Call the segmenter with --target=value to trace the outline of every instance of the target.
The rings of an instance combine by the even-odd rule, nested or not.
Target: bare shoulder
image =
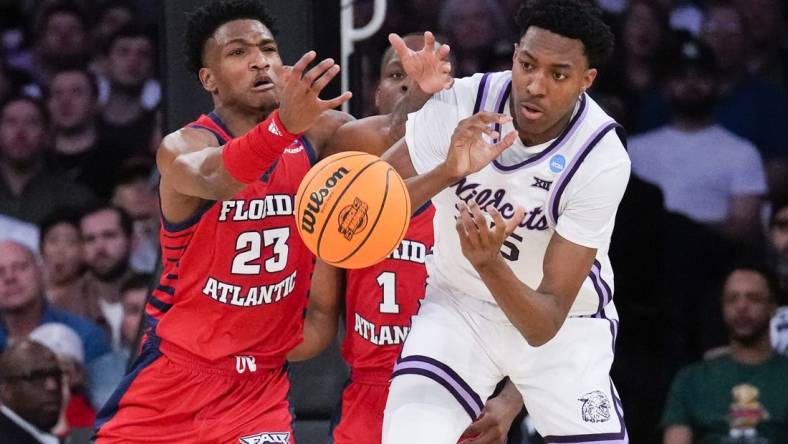
[[[350,114],[341,111],[333,110],[328,110],[323,112],[314,125],[306,132],[306,136],[315,147],[319,155],[328,142],[335,133],[337,129],[346,123],[355,120]]]
[[[157,163],[160,170],[166,171],[166,166],[175,159],[178,155],[201,150],[207,147],[219,146],[217,139],[213,134],[206,130],[195,128],[182,128],[169,134],[163,138],[161,143],[157,152]]]

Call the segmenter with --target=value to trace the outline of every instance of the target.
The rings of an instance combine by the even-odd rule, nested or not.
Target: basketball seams
[[[313,172],[311,170],[307,172],[307,176],[311,175],[308,182],[303,182],[300,184],[296,195],[301,197],[297,203],[296,214],[295,213],[296,221],[296,227],[300,226],[298,218],[301,216],[302,204],[308,201],[308,197],[304,192],[320,174],[324,170],[328,168],[338,161],[354,157],[368,155],[370,154],[358,151],[350,151],[348,152],[335,154],[337,157],[330,162]],[[340,157],[341,154],[347,154],[342,156]]]
[[[370,167],[382,161],[381,159],[375,159],[363,167],[345,186],[331,207],[325,218],[316,242],[317,256],[322,258],[321,249],[322,239],[329,221],[330,221],[335,209],[342,198],[351,187],[354,182]],[[326,262],[335,264],[338,262],[330,262],[326,260]],[[366,156],[370,154],[362,153]]]
[[[332,264],[339,265],[354,256],[365,244],[369,239],[375,228],[382,217],[386,202],[388,198],[389,190],[389,183],[390,181],[388,171],[386,172],[386,182],[383,197],[381,200],[375,221],[369,228],[363,240],[350,253],[340,260],[335,262],[331,262]],[[361,176],[364,171],[362,170],[357,177]],[[374,163],[381,162],[379,160]],[[348,188],[351,187],[349,183]]]

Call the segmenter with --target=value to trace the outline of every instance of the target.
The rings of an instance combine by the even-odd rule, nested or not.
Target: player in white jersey
[[[613,301],[613,276],[607,254],[616,212],[630,175],[630,162],[616,130],[618,125],[585,93],[597,75],[596,69],[611,52],[614,38],[596,10],[584,0],[532,0],[517,14],[522,36],[514,49],[512,71],[479,75],[456,80],[451,88],[434,95],[421,110],[408,116],[405,137],[385,156],[407,180],[414,207],[431,198],[436,209],[434,254],[428,265],[429,278],[426,296],[396,366],[385,413],[383,444],[454,443],[464,428],[480,413],[483,403],[501,378],[508,376],[520,391],[538,432],[550,443],[628,443],[621,403],[609,376],[618,322]]]

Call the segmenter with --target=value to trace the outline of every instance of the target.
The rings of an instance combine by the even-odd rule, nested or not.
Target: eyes
[[[392,72],[388,77],[391,79],[396,80],[401,80],[405,78],[405,74],[403,72],[399,71],[394,71],[396,72]]]
[[[228,56],[235,57],[242,56],[248,53],[248,49],[244,45],[239,47],[233,48],[228,51]],[[273,53],[277,52],[277,47],[273,45],[267,44],[260,47],[260,50],[264,53]]]
[[[569,77],[565,72],[557,71],[553,71],[550,75],[553,80],[557,81],[561,81],[565,80]],[[521,61],[520,64],[524,72],[532,72],[537,68],[531,63],[526,61]]]

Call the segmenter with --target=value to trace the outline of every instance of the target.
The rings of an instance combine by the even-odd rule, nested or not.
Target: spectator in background
[[[0,436],[4,442],[19,444],[58,444],[59,440],[49,432],[57,423],[62,405],[62,392],[63,374],[56,356],[47,347],[28,339],[22,339],[11,346],[0,355]]]
[[[112,199],[114,205],[126,211],[133,220],[133,232],[130,262],[131,268],[139,272],[153,273],[155,269],[159,251],[159,230],[160,218],[156,183],[151,180],[153,164],[145,159],[129,159],[118,172]]]
[[[120,299],[120,288],[122,283],[132,273],[130,267],[130,251],[133,231],[132,220],[125,211],[117,207],[104,205],[95,207],[84,213],[80,221],[80,229],[83,241],[85,263],[88,270],[85,280],[83,299],[89,318],[107,329],[111,334],[112,344],[117,347],[120,342],[120,330],[122,318],[122,307]]]
[[[34,251],[39,251],[39,230],[37,226],[17,219],[0,214],[0,240],[14,240],[21,243]]]
[[[133,350],[141,324],[148,293],[153,278],[152,274],[133,274],[121,285],[121,299],[123,310],[123,316],[121,324],[121,339],[120,346],[111,352],[95,360],[88,368],[91,385],[91,397],[92,405],[99,407],[104,405],[120,382],[125,374],[130,360],[134,355]]]
[[[35,224],[39,224],[51,209],[60,206],[84,207],[94,199],[88,189],[71,183],[65,178],[48,167],[45,160],[48,137],[47,131],[48,115],[43,105],[36,99],[24,96],[16,96],[0,105],[0,213],[18,219]]]
[[[0,350],[4,350],[8,343],[25,337],[37,327],[43,324],[54,322],[66,324],[77,332],[85,346],[85,361],[89,362],[110,351],[110,346],[103,331],[85,318],[57,309],[46,302],[42,272],[32,250],[14,241],[0,241]]]
[[[155,46],[152,37],[145,30],[135,27],[125,27],[113,35],[108,42],[106,52],[106,62],[103,70],[106,76],[105,80],[108,84],[108,94],[102,104],[101,125],[101,138],[110,146],[129,157],[137,155],[152,158],[154,148],[150,146],[155,120],[155,112],[147,109],[143,103],[143,89],[148,81],[153,79]]]
[[[788,392],[785,385],[785,377],[788,373],[788,358],[775,354],[769,341],[769,320],[776,308],[774,280],[770,273],[758,267],[743,266],[734,269],[726,278],[722,298],[722,311],[730,342],[729,353],[720,357],[691,365],[681,371],[675,378],[669,393],[662,420],[665,444],[689,444],[693,442],[776,444],[788,442]]]
[[[645,180],[659,186],[664,194],[666,208],[719,231],[735,242],[751,243],[757,238],[759,231],[758,219],[762,197],[767,191],[762,163],[757,149],[747,141],[736,136],[714,122],[713,111],[718,95],[717,72],[713,56],[707,47],[689,39],[680,46],[678,54],[671,58],[673,71],[669,76],[666,87],[673,110],[673,119],[670,124],[630,139],[629,149],[633,171]]]
[[[788,198],[773,202],[771,208],[772,212],[769,223],[768,242],[768,251],[771,264],[776,273],[778,292],[778,302],[781,306],[771,321],[771,335],[772,345],[778,353],[788,356]]]
[[[114,176],[122,159],[122,153],[118,152],[99,138],[97,97],[98,89],[94,75],[81,66],[58,71],[54,74],[51,81],[47,103],[52,120],[54,132],[53,159],[69,180],[77,182],[89,188],[99,197],[109,199],[113,184]]]
[[[598,84],[594,89],[594,96],[599,97],[606,109],[630,132],[634,129],[634,118],[635,112],[646,98],[658,94],[658,86],[662,80],[663,70],[666,65],[666,49],[670,33],[667,13],[652,2],[641,0],[632,0],[625,10],[621,20],[620,38],[622,43],[616,46],[616,54],[608,63],[608,67],[602,71]]]
[[[130,1],[120,0],[110,0],[104,2],[99,6],[95,16],[96,18],[95,23],[92,29],[92,36],[95,48],[105,48],[111,36],[124,27],[130,24],[134,18],[134,6]],[[101,57],[101,53],[97,56]]]
[[[451,45],[451,50],[457,64],[453,67],[456,77],[462,77],[489,70],[496,47],[503,46],[511,52],[510,40],[514,25],[512,21],[505,18],[502,10],[495,0],[446,0],[440,12],[438,24],[441,34],[445,35]]]
[[[779,0],[734,0],[735,5],[744,19],[750,36],[750,43],[747,47],[747,67],[750,73],[778,86],[785,92],[788,87],[788,53],[786,49],[785,18],[783,6]]]
[[[55,2],[47,6],[41,11],[36,20],[35,56],[31,74],[37,80],[40,85],[47,85],[53,72],[64,67],[87,63],[91,54],[87,17],[81,10],[72,3],[66,2]]]
[[[48,215],[40,226],[40,247],[45,271],[46,289],[47,300],[56,307],[84,317],[82,291],[83,293],[83,282],[82,277],[85,270],[82,247],[82,240],[79,228],[79,214],[74,210],[67,208],[59,208]]]
[[[55,354],[66,377],[63,394],[63,407],[58,425],[54,429],[54,433],[64,438],[72,428],[92,428],[96,414],[95,408],[90,404],[84,363],[84,348],[81,340],[75,331],[66,325],[59,323],[47,323],[38,327],[30,333],[29,338],[45,346]]]

